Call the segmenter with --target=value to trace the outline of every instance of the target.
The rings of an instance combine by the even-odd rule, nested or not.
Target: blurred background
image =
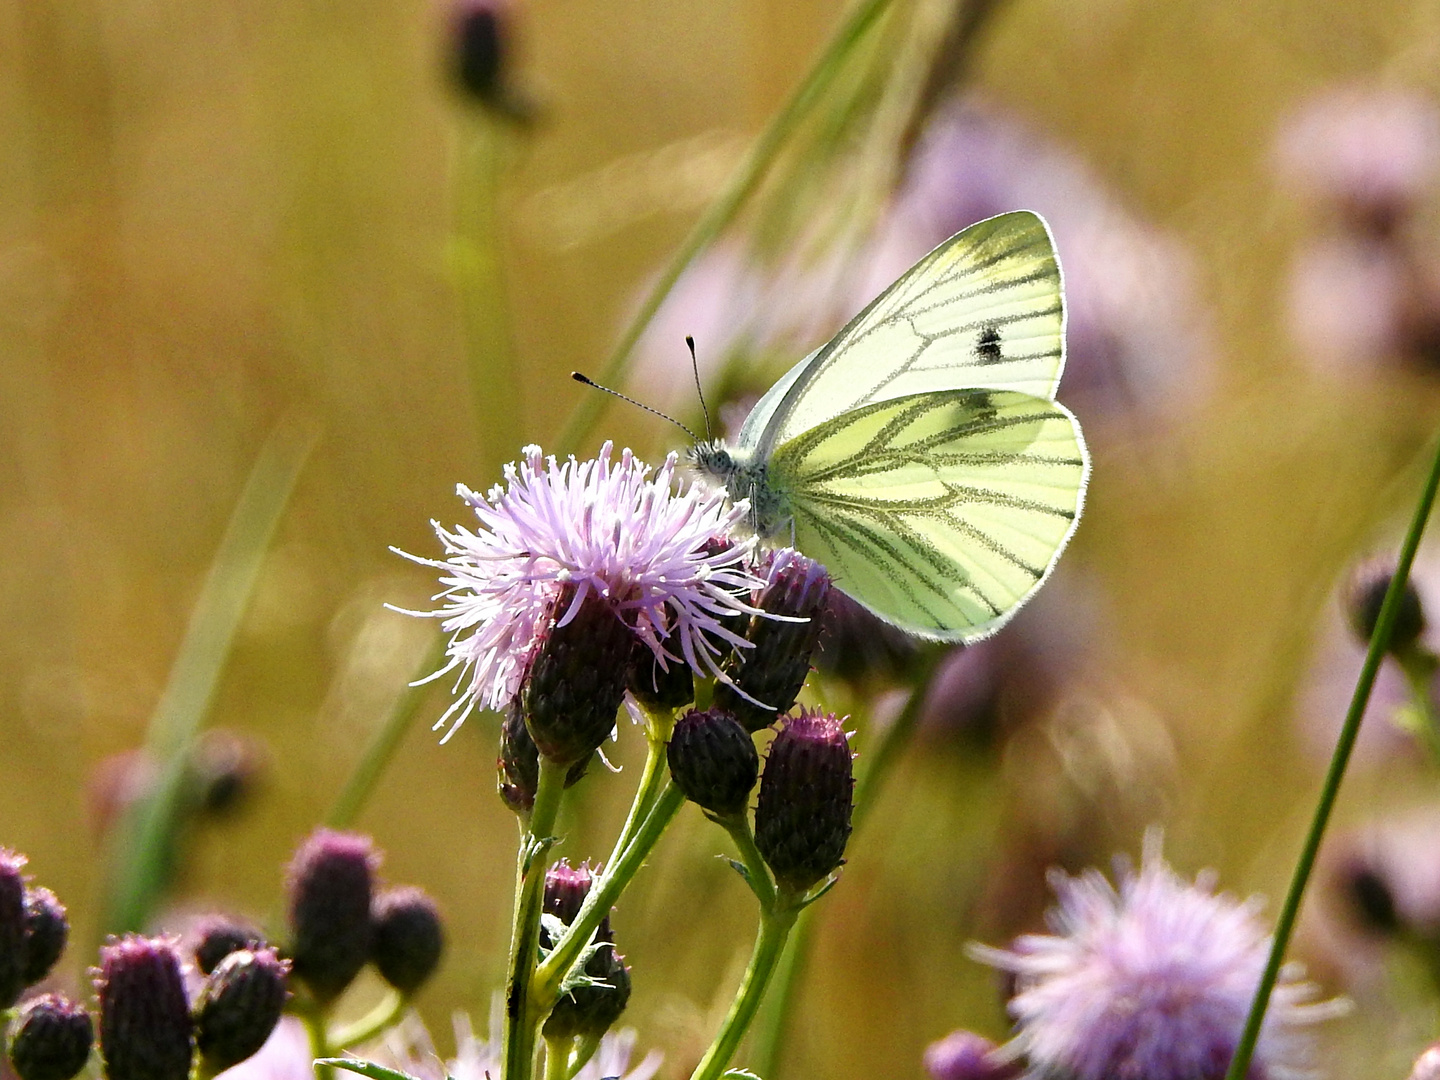
[[[688,440],[662,421],[608,401],[596,425],[575,427],[575,368],[595,375],[697,218],[716,201],[847,15],[837,1],[439,3],[295,0],[0,0],[0,843],[23,852],[77,920],[67,977],[78,986],[104,923],[106,829],[145,771],[124,755],[141,747],[232,511],[267,444],[298,468],[202,725],[234,732],[243,789],[190,828],[165,918],[216,907],[272,916],[290,851],[334,802],[373,731],[420,668],[438,627],[382,607],[428,608],[435,578],[387,550],[439,554],[429,520],[464,521],[455,483],[485,489],[526,442],[589,456],[609,437],[656,461]],[[840,885],[823,902],[782,1076],[920,1075],[923,1046],[960,1024],[1004,1036],[998,979],[963,951],[1039,925],[1048,866],[1106,865],[1157,823],[1182,874],[1214,866],[1225,889],[1279,903],[1358,664],[1335,595],[1358,557],[1391,553],[1419,487],[1440,401],[1440,267],[1436,258],[1440,9],[1429,3],[895,0],[792,132],[763,182],[682,278],[616,381],[648,402],[700,422],[683,335],[695,334],[711,403],[744,404],[931,246],[974,219],[1025,206],[1049,217],[1068,277],[1071,363],[1060,393],[1084,424],[1095,460],[1087,515],[1053,583],[999,638],[946,661],[920,729],[855,840]],[[448,702],[448,683],[429,691],[395,761],[357,822],[387,852],[386,877],[427,887],[444,906],[453,947],[420,1005],[443,1045],[453,1008],[484,1012],[503,974],[517,826],[494,792],[495,719],[479,716],[443,747],[427,728]],[[721,834],[688,810],[615,917],[636,990],[626,1020],[682,1076],[722,1014],[751,945],[753,901],[720,859]],[[1400,1076],[1436,1030],[1436,999],[1424,973],[1348,918],[1339,871],[1322,874],[1296,950],[1327,989],[1359,1006],[1332,1029],[1332,1076]],[[1344,795],[1330,864],[1384,841],[1402,866],[1440,852],[1418,823],[1436,802],[1436,771],[1380,701]],[[596,769],[567,821],[571,857],[602,856],[623,816],[643,741],[622,729],[615,777]],[[857,682],[838,633],[813,695],[857,713],[857,751],[899,706],[883,661]],[[1440,865],[1413,901],[1440,922]]]

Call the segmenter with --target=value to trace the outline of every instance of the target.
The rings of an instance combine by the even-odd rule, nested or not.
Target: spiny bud
[[[92,1019],[84,1008],[59,994],[50,993],[31,999],[21,1007],[8,1039],[8,1054],[19,1080],[70,1080],[86,1065],[94,1038]]]
[[[68,939],[69,926],[66,909],[49,889],[36,886],[28,889],[25,894],[25,936],[23,981],[29,987],[45,978],[63,953]]]
[[[576,918],[593,883],[593,876],[588,864],[572,868],[565,859],[560,859],[549,868],[546,874],[543,904],[543,913],[555,916],[568,926]]]
[[[170,941],[131,935],[111,942],[101,949],[101,966],[95,982],[99,1004],[99,1031],[102,1056],[108,1080],[188,1080],[192,1056],[192,1024],[178,955]]]
[[[924,1065],[933,1080],[1011,1080],[1020,1076],[1022,1070],[1013,1062],[998,1060],[995,1054],[997,1048],[993,1042],[973,1032],[960,1030],[929,1046],[924,1054]]]
[[[196,927],[194,935],[194,956],[199,970],[206,975],[211,974],[226,957],[243,949],[254,951],[265,947],[264,938],[260,931],[247,923],[226,915],[211,915],[201,919]]]
[[[756,607],[770,615],[785,618],[752,617],[746,636],[754,648],[736,651],[725,670],[735,685],[717,685],[713,704],[731,712],[748,731],[755,732],[773,723],[777,716],[789,711],[805,681],[821,628],[821,617],[830,589],[830,579],[823,566],[788,548],[776,554],[769,573],[768,582],[756,601]]]
[[[752,737],[728,711],[718,708],[705,711],[690,711],[676,722],[668,748],[668,759],[672,778],[686,797],[711,813],[721,816],[743,814],[759,774],[759,758]]]
[[[498,791],[502,800],[516,814],[528,814],[533,807],[539,779],[539,753],[527,728],[518,701],[507,710],[501,729],[501,749],[497,764]],[[583,777],[592,758],[587,758],[571,766],[565,781],[566,788],[571,787]]]
[[[576,987],[558,1000],[542,1028],[546,1039],[580,1036],[599,1038],[617,1021],[627,1005],[631,991],[631,981],[628,969],[612,944],[602,944],[585,964],[584,974],[599,981],[592,985]]]
[[[770,747],[760,785],[755,821],[755,841],[780,885],[796,894],[805,892],[840,866],[851,827],[853,788],[851,751],[841,722],[831,714],[803,712],[786,720]]]
[[[317,829],[299,848],[291,864],[288,883],[290,919],[293,936],[291,951],[295,975],[305,981],[320,1001],[327,1002],[338,996],[360,971],[370,956],[373,876],[379,859],[368,836]]]
[[[688,664],[681,661],[669,660],[663,669],[650,647],[637,640],[633,649],[627,683],[628,688],[638,702],[654,711],[674,711],[694,700],[694,673]]]
[[[372,913],[373,928],[372,959],[382,978],[404,994],[413,994],[428,980],[437,968],[444,949],[444,932],[439,912],[433,899],[422,889],[415,887],[387,889],[376,898]]]
[[[1392,581],[1394,569],[1372,565],[1357,570],[1346,591],[1346,610],[1352,630],[1361,641],[1367,644],[1373,635],[1384,599]],[[1392,632],[1389,648],[1390,653],[1402,653],[1415,645],[1425,629],[1426,621],[1422,602],[1413,580],[1407,578]]]
[[[13,1005],[26,985],[26,918],[25,903],[26,889],[23,873],[26,857],[0,847],[0,1011]]]
[[[557,764],[572,765],[587,760],[612,732],[625,690],[634,635],[607,601],[592,591],[575,607],[576,586],[566,584],[553,605],[554,622],[537,650],[523,694],[523,707],[529,732],[541,756]]]
[[[250,1057],[264,1045],[280,1019],[287,994],[287,981],[290,965],[269,948],[256,950],[242,949],[229,955],[210,973],[200,991],[194,1009],[196,1045],[208,1072],[217,1073]]]

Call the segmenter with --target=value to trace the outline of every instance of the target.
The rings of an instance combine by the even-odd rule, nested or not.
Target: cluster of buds
[[[49,889],[28,883],[22,871],[27,859],[17,853],[0,848],[0,1014],[16,1005],[25,991],[45,979],[65,949],[69,928],[65,909]],[[85,1009],[57,993],[42,993],[21,1003],[5,1041],[6,1054],[20,1080],[68,1080],[83,1068],[93,1043],[93,1025]]]
[[[296,975],[320,1006],[333,1004],[368,962],[399,993],[412,996],[437,969],[444,947],[443,926],[435,903],[423,890],[412,887],[377,889],[376,878],[380,857],[369,837],[321,828],[312,833],[294,854],[288,874],[289,919],[292,937],[288,952]]]
[[[541,1030],[547,1039],[585,1038],[598,1040],[616,1023],[628,1004],[631,991],[630,974],[615,946],[608,913],[596,932],[596,946],[582,969],[586,982],[572,988],[557,1001]],[[594,880],[588,866],[571,867],[562,859],[548,870],[545,883],[544,913],[568,927],[578,915]],[[554,946],[550,934],[542,925],[541,948]]]

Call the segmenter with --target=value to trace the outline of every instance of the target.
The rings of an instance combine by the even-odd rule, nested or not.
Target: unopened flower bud
[[[13,1005],[26,985],[26,921],[25,901],[26,891],[23,868],[27,861],[23,855],[0,847],[0,1011]]]
[[[1367,645],[1374,633],[1383,602],[1393,578],[1393,568],[1379,568],[1372,566],[1356,572],[1347,590],[1346,609],[1352,630]],[[1392,632],[1389,648],[1390,653],[1402,653],[1415,645],[1425,629],[1426,621],[1421,599],[1413,579],[1407,579]]]
[[[602,944],[585,964],[585,974],[599,981],[592,985],[576,987],[558,1000],[543,1027],[543,1034],[547,1039],[579,1036],[599,1038],[617,1021],[627,1006],[631,991],[630,973],[612,944]]]
[[[728,711],[717,708],[705,711],[690,711],[676,722],[668,748],[668,760],[673,780],[687,798],[711,813],[721,816],[743,814],[759,774],[759,758],[752,737]]]
[[[101,966],[95,983],[99,1002],[99,1034],[107,1080],[188,1080],[192,1056],[192,1023],[178,955],[170,941],[131,935],[111,942],[101,949]]]
[[[1398,933],[1403,927],[1389,883],[1376,867],[1361,861],[1342,869],[1339,882],[1343,896],[1356,919],[1362,927],[1375,933],[1386,935]]]
[[[294,973],[306,983],[322,1003],[335,999],[349,984],[369,959],[372,933],[371,912],[373,877],[379,859],[368,836],[337,831],[318,829],[300,846],[291,864],[288,883],[290,919],[293,936],[291,951]]]
[[[225,957],[206,979],[197,998],[193,1012],[197,1048],[208,1071],[213,1075],[254,1055],[266,1042],[281,1017],[288,990],[287,983],[290,967],[271,947],[256,950],[242,949]]]
[[[210,975],[227,956],[241,950],[257,951],[265,946],[264,938],[259,930],[242,921],[226,915],[211,915],[200,920],[194,932],[194,956],[198,968],[205,975]]]
[[[614,730],[616,715],[624,695],[634,635],[608,601],[591,591],[576,608],[574,585],[564,586],[552,607],[554,621],[532,662],[523,696],[523,707],[530,734],[542,758],[567,766],[585,761]]]
[[[533,807],[539,779],[539,753],[529,732],[517,701],[507,710],[501,729],[501,749],[497,764],[497,784],[500,797],[511,810],[518,814],[528,814]],[[592,758],[587,758],[571,766],[565,781],[566,788],[573,787],[585,774]]]
[[[560,859],[549,868],[546,875],[543,904],[543,913],[555,916],[568,926],[576,918],[593,883],[593,874],[587,864],[572,868],[565,859]]]
[[[767,584],[756,600],[756,607],[770,615],[785,618],[752,617],[746,637],[755,647],[736,651],[725,670],[735,685],[717,685],[713,704],[732,713],[750,733],[768,726],[791,708],[810,671],[810,661],[818,640],[822,615],[830,589],[830,577],[822,565],[787,548],[774,557]]]
[[[433,899],[422,889],[415,887],[387,889],[376,898],[372,914],[373,927],[372,959],[382,978],[404,994],[413,994],[429,979],[438,966],[444,949],[444,932],[439,912]]]
[[[86,1064],[94,1039],[92,1019],[84,1007],[58,994],[50,993],[31,999],[21,1007],[8,1039],[9,1058],[19,1080],[71,1080]]]
[[[804,712],[787,720],[770,746],[760,784],[755,820],[755,843],[781,886],[795,893],[805,892],[840,866],[851,829],[853,786],[851,753],[842,724],[834,715]]]
[[[1011,1080],[1020,1076],[1021,1070],[1015,1063],[998,1060],[995,1055],[996,1047],[993,1042],[973,1032],[958,1030],[929,1046],[924,1055],[924,1063],[927,1071],[934,1080]]]
[[[36,984],[45,978],[63,953],[68,939],[69,926],[66,909],[49,889],[39,886],[28,888],[25,894],[25,933],[23,982],[28,986]]]
[[[638,639],[633,650],[627,685],[636,700],[648,709],[669,712],[682,707],[694,700],[694,672],[686,662],[670,660],[663,669],[651,649]]]

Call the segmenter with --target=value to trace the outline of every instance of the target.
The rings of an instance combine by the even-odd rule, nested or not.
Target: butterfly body
[[[921,637],[973,641],[997,630],[1046,578],[1078,522],[1090,467],[1078,422],[1054,397],[1063,365],[1064,306],[1060,270],[1048,228],[1038,215],[1022,211],[982,221],[944,242],[872,302],[829,342],[796,365],[761,398],[742,425],[736,444],[701,443],[691,452],[695,467],[738,499],[750,499],[752,526],[764,539],[785,535],[803,553],[825,564],[840,588],[885,620]]]

